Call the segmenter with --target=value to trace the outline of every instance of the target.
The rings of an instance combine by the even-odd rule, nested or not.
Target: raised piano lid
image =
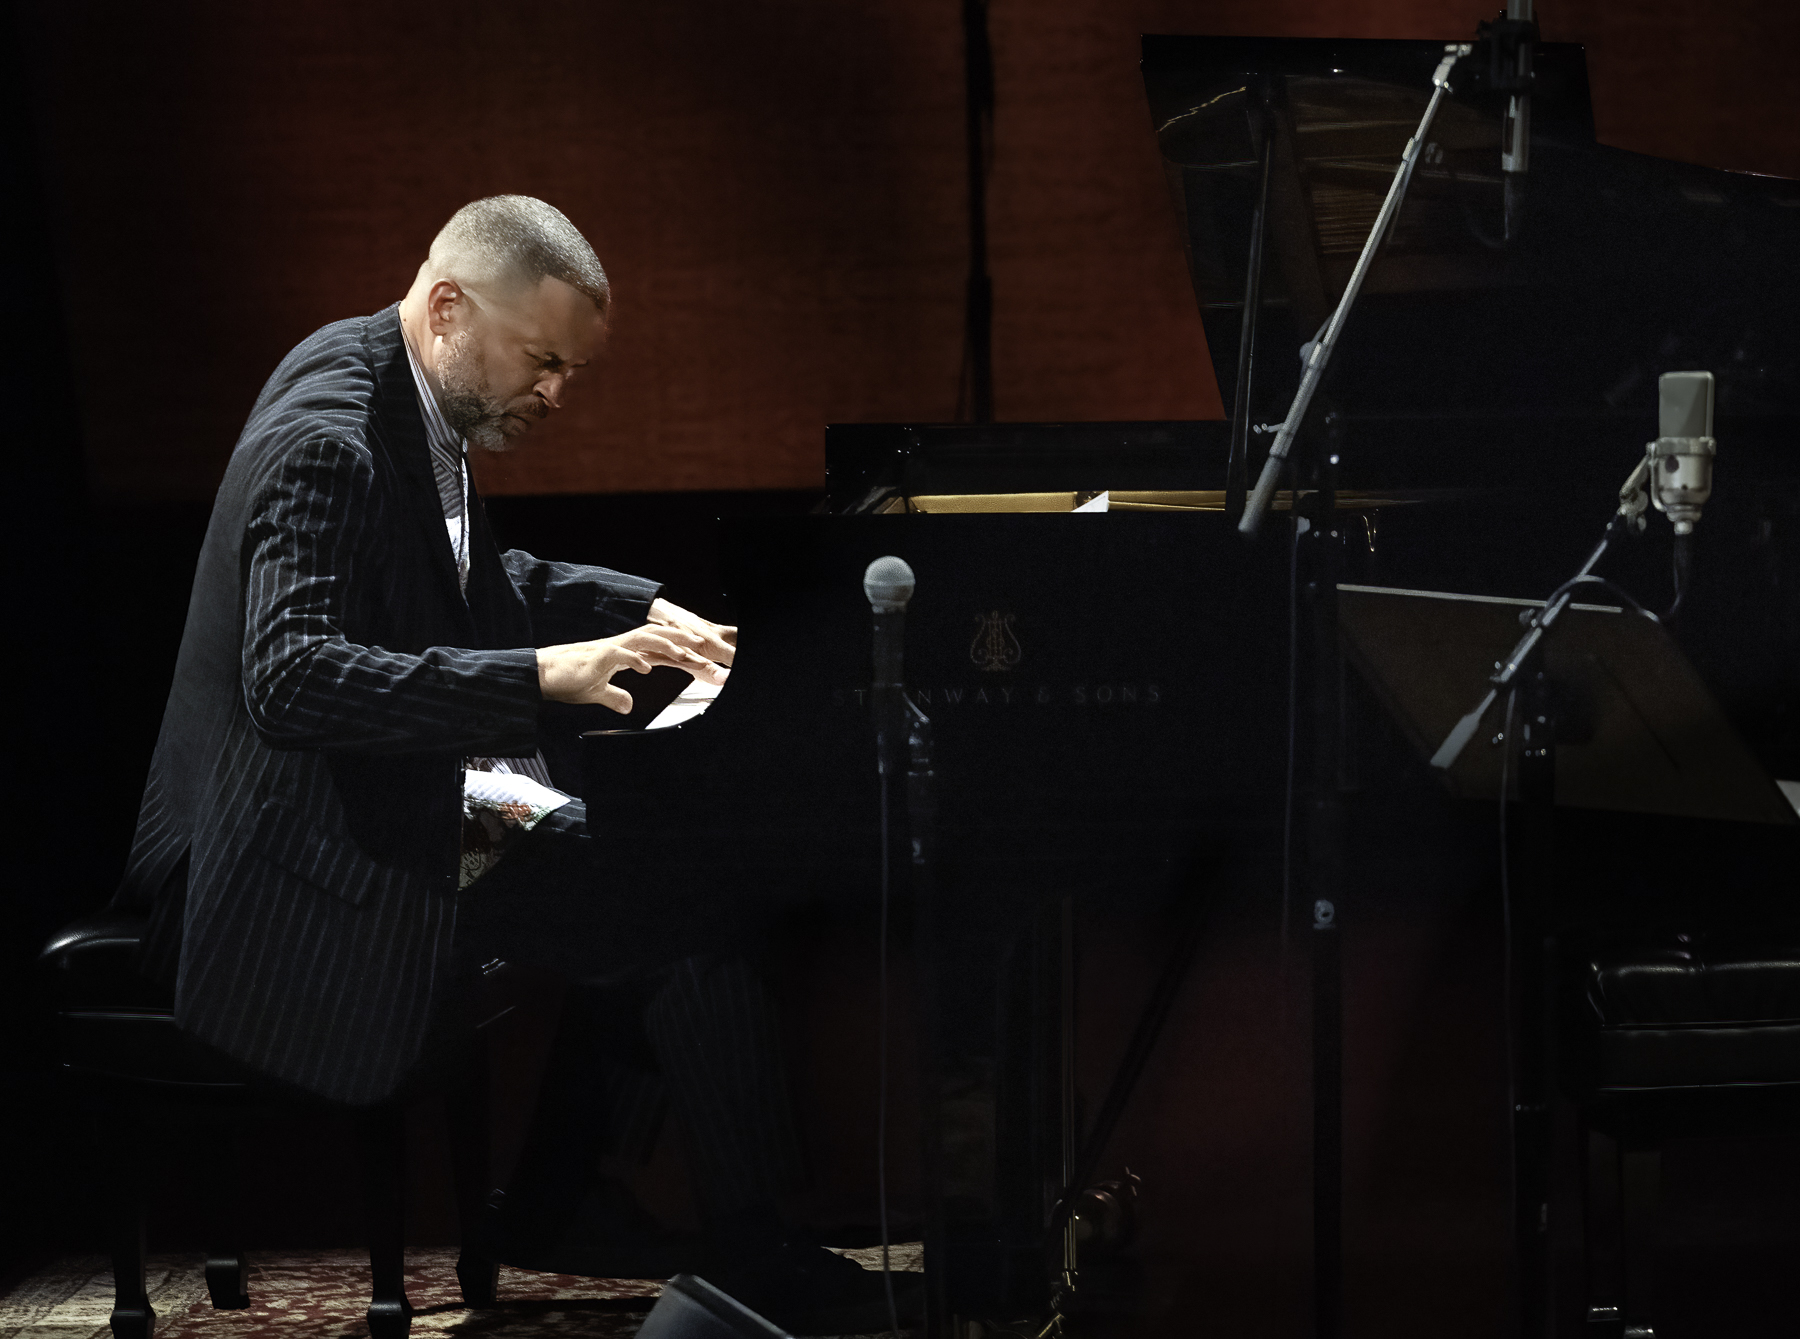
[[[1583,52],[1579,46],[1546,42],[1537,46],[1532,153],[1523,237],[1500,245],[1499,105],[1472,87],[1473,59],[1459,66],[1400,215],[1343,338],[1327,393],[1352,418],[1626,418],[1653,425],[1657,374],[1701,367],[1715,372],[1722,420],[1800,415],[1800,343],[1793,314],[1800,306],[1800,183],[1663,161],[1595,143]],[[1154,129],[1169,173],[1213,364],[1226,405],[1233,404],[1259,145],[1254,98],[1268,98],[1274,163],[1252,423],[1279,417],[1298,379],[1298,350],[1334,307],[1427,100],[1443,41],[1145,36],[1142,65]]]

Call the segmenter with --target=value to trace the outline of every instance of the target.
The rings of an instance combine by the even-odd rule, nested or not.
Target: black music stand
[[[1542,666],[1556,701],[1554,803],[1569,807],[1781,824],[1796,822],[1793,808],[1746,747],[1665,627],[1651,618],[1609,606],[1572,604],[1546,641]],[[1339,585],[1340,612],[1346,651],[1416,746],[1429,756],[1485,691],[1496,660],[1506,658],[1522,632],[1520,614],[1543,607],[1543,602],[1346,585]],[[1506,711],[1503,700],[1443,779],[1457,797],[1498,799],[1503,749],[1494,745]],[[1521,798],[1517,774],[1508,778],[1509,798]]]
[[[1508,799],[1520,802],[1514,829],[1518,855],[1508,916],[1512,970],[1514,1218],[1523,1335],[1548,1333],[1547,1246],[1550,1131],[1550,976],[1546,921],[1554,875],[1554,811],[1556,806],[1792,825],[1795,810],[1744,744],[1665,627],[1653,618],[1614,607],[1573,604],[1546,638],[1536,663],[1521,676],[1511,718],[1514,741],[1504,741],[1509,706],[1502,696],[1475,737],[1441,776],[1453,795],[1498,801],[1504,781]],[[1428,758],[1488,688],[1488,677],[1520,638],[1522,614],[1542,607],[1544,602],[1347,585],[1338,586],[1339,615],[1345,652],[1423,756]]]

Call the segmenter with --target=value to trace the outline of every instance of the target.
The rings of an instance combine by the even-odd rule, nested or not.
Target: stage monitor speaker
[[[667,1282],[658,1301],[637,1333],[637,1339],[791,1339],[787,1332],[754,1312],[704,1279],[690,1274],[678,1274]]]

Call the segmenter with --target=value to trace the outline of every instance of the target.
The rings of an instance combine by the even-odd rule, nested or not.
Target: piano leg
[[[1586,1321],[1596,1339],[1615,1339],[1622,1334],[1624,1316],[1621,1300],[1623,1289],[1621,1244],[1622,1240],[1620,1147],[1615,1139],[1601,1131],[1584,1126],[1582,1144],[1585,1177],[1584,1220],[1586,1283]]]

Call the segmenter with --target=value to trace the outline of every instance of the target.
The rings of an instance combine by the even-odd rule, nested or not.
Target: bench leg
[[[472,1043],[463,1082],[446,1094],[446,1113],[449,1128],[461,1244],[456,1271],[464,1303],[472,1307],[493,1305],[497,1296],[498,1266],[484,1228],[482,1211],[491,1188],[490,1091],[485,1039],[478,1036]]]
[[[1653,1314],[1655,1248],[1654,1218],[1660,1194],[1660,1149],[1626,1147],[1621,1154],[1623,1201],[1625,1296],[1624,1301],[1624,1339],[1654,1339]]]
[[[246,1309],[249,1305],[247,1290],[248,1263],[241,1249],[241,1168],[236,1128],[227,1120],[216,1133],[207,1161],[211,1177],[211,1220],[214,1225],[207,1251],[205,1278],[211,1304],[215,1310]]]
[[[359,1132],[364,1174],[365,1209],[372,1275],[372,1299],[366,1315],[372,1339],[407,1339],[413,1311],[405,1292],[404,1267],[405,1148],[404,1111],[396,1107],[374,1109],[361,1115]]]
[[[148,1299],[146,1281],[144,1203],[142,1171],[144,1151],[142,1132],[134,1112],[123,1106],[102,1116],[101,1140],[106,1151],[110,1209],[109,1235],[116,1301],[108,1319],[114,1339],[152,1339],[156,1317]]]
[[[205,1279],[211,1304],[215,1310],[246,1309],[249,1305],[247,1290],[248,1265],[244,1254],[235,1248],[215,1247],[208,1249],[205,1267]]]

